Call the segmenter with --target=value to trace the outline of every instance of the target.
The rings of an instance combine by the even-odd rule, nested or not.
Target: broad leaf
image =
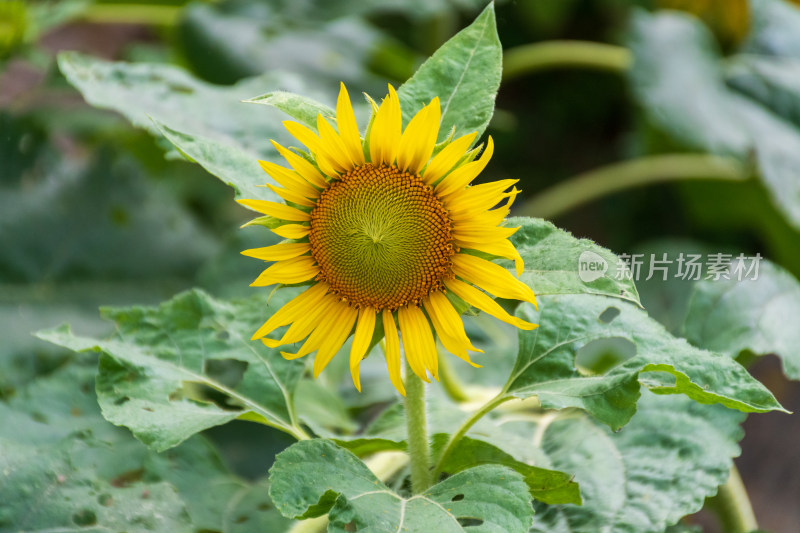
[[[561,294],[593,294],[618,297],[639,304],[639,296],[626,263],[611,252],[586,239],[577,239],[567,232],[557,228],[551,223],[541,219],[524,217],[508,218],[505,225],[520,228],[510,239],[519,252],[525,263],[525,270],[520,279],[531,287],[538,296]]]
[[[784,111],[787,103],[795,106],[800,94],[796,88],[785,84],[787,77],[796,79],[800,64],[794,64],[797,59],[784,58],[776,69],[775,59],[756,56],[727,59],[724,63],[709,31],[697,20],[689,16],[672,12],[653,15],[640,12],[634,17],[630,43],[634,56],[631,78],[634,92],[654,122],[675,138],[690,147],[735,156],[747,162],[754,154],[760,177],[770,193],[773,202],[795,228],[800,228],[800,187],[796,178],[800,168],[800,131],[788,121],[794,117],[775,113]]]
[[[481,466],[460,472],[416,496],[405,498],[391,491],[353,454],[326,440],[300,441],[277,456],[276,461],[270,472],[270,495],[284,517],[309,518],[328,513],[330,520],[329,532],[362,531],[419,531],[487,533],[497,531],[526,533],[533,514],[525,483],[519,474],[505,467],[494,465]]]
[[[95,531],[110,529],[143,532],[157,527],[178,533],[194,531],[185,507],[172,486],[165,482],[138,484],[128,487],[117,487],[106,481],[98,480],[72,464],[71,455],[84,451],[85,443],[65,441],[62,446],[43,450],[0,437],[0,468],[3,473],[3,482],[0,486],[0,499],[3,503],[3,511],[0,517],[0,528],[21,531],[43,530],[78,531],[91,527]]]
[[[526,436],[533,445],[540,446],[550,463],[546,466],[574,472],[583,496],[583,505],[535,506],[537,511],[532,532],[563,533],[595,533],[599,531],[619,533],[660,533],[686,515],[695,513],[703,507],[704,499],[715,494],[718,486],[727,480],[733,457],[741,452],[736,443],[743,437],[739,426],[745,415],[719,406],[705,406],[679,396],[664,397],[645,392],[639,403],[639,411],[625,428],[615,433],[584,414],[573,411],[544,414],[537,423],[510,422],[503,425],[504,429]]]
[[[473,467],[485,464],[499,464],[515,470],[523,476],[532,497],[536,500],[550,504],[561,504],[568,503],[581,505],[581,499],[579,487],[571,475],[561,472],[530,465],[518,460],[498,447],[479,439],[468,437],[463,437],[456,446],[441,466],[442,471],[449,474],[454,474]],[[436,434],[433,439],[434,455],[443,448],[449,438],[449,434]]]
[[[405,124],[419,110],[436,96],[440,98],[442,116],[439,142],[443,141],[454,127],[456,136],[477,131],[479,138],[485,129],[494,112],[495,98],[500,83],[502,67],[502,49],[497,33],[494,7],[491,2],[471,25],[464,29],[437,50],[398,91]]]
[[[229,473],[210,444],[198,435],[165,454],[156,454],[132,438],[128,432],[114,426],[103,419],[93,391],[96,366],[91,357],[82,357],[86,361],[72,362],[23,388],[6,404],[0,404],[0,427],[16,429],[0,438],[6,478],[0,486],[0,500],[6,504],[0,514],[0,530],[8,522],[18,528],[38,530],[45,527],[76,528],[92,526],[108,529],[175,531],[222,530],[224,512],[240,493],[251,490],[247,484]],[[54,500],[41,505],[41,490],[51,494]]]
[[[750,16],[750,32],[743,46],[743,51],[749,53],[765,54],[792,57],[800,59],[800,10],[797,6],[786,0],[749,0]]]
[[[442,472],[451,475],[473,467],[488,464],[500,464],[516,471],[523,476],[531,496],[540,501],[550,503],[581,503],[579,487],[571,474],[539,467],[537,459],[530,457],[523,443],[504,434],[502,438],[495,438],[499,431],[494,423],[485,419],[478,422],[470,431],[469,436],[462,438],[442,466]],[[401,404],[396,404],[384,410],[362,434],[354,437],[331,437],[336,443],[360,456],[388,450],[406,450],[406,428],[405,413]],[[440,398],[433,397],[428,400],[428,423],[431,433],[432,454],[435,459],[439,457],[453,432],[457,430],[465,415],[455,406]]]
[[[192,291],[180,295],[156,308],[138,307],[103,310],[103,316],[116,321],[117,333],[111,339],[103,340],[75,336],[66,327],[38,333],[41,338],[77,351],[98,350],[102,352],[97,388],[104,416],[113,423],[129,427],[141,441],[159,451],[176,445],[197,432],[242,417],[262,422],[291,433],[297,432],[291,406],[293,392],[303,368],[302,361],[286,361],[277,351],[250,340],[254,326],[283,303],[292,291],[279,291],[266,306],[261,296],[234,303],[221,302],[200,291]],[[214,403],[215,394],[222,396]]]
[[[789,273],[778,266],[761,260],[757,279],[702,281],[696,284],[689,305],[683,329],[686,337],[694,345],[736,357],[743,351],[747,350],[758,355],[774,353],[781,357],[785,374],[791,379],[800,380],[800,330],[786,326],[786,317],[800,317],[800,283]]]
[[[592,295],[543,296],[539,301],[540,312],[536,313],[529,305],[521,306],[517,314],[541,326],[531,331],[519,331],[519,356],[505,388],[508,393],[521,398],[536,396],[543,407],[553,409],[576,407],[586,410],[601,421],[616,429],[626,424],[634,413],[640,392],[640,380],[659,394],[684,394],[701,403],[717,403],[746,412],[761,412],[783,409],[770,392],[740,365],[727,356],[695,348],[682,339],[675,338],[642,310],[617,299]]]
[[[268,139],[289,140],[288,135],[280,125],[281,114],[277,111],[245,105],[241,101],[276,87],[304,93],[304,85],[291,75],[275,72],[242,81],[231,87],[214,86],[197,79],[178,67],[162,64],[110,62],[71,52],[59,54],[59,66],[66,77],[83,95],[87,102],[97,107],[112,109],[121,113],[135,125],[156,133],[164,131],[180,152],[235,188],[240,196],[265,198],[271,195],[270,190],[255,187],[271,180],[256,163],[260,159],[278,159],[278,155]]]

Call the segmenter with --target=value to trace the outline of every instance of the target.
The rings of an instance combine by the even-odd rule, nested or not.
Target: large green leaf
[[[783,409],[770,392],[740,365],[727,356],[695,348],[682,339],[675,338],[641,309],[617,299],[592,295],[561,295],[540,298],[540,312],[536,313],[529,305],[522,306],[517,314],[541,326],[531,331],[519,331],[519,355],[504,390],[519,398],[536,396],[544,408],[559,409],[578,406],[616,430],[626,424],[634,413],[640,393],[640,380],[656,392],[663,394],[684,394],[701,403],[717,403],[746,412],[761,412]]]
[[[268,139],[288,141],[289,137],[280,125],[281,115],[277,111],[245,105],[242,100],[279,88],[304,93],[305,87],[296,77],[278,72],[271,72],[258,77],[244,80],[231,87],[214,86],[197,79],[178,67],[162,64],[110,62],[71,52],[59,54],[59,68],[90,104],[120,112],[135,125],[154,133],[164,132],[180,152],[235,188],[238,195],[265,198],[273,194],[267,189],[256,187],[270,180],[257,163],[258,159],[279,159]]]
[[[786,318],[800,316],[800,283],[790,274],[778,266],[766,261],[761,261],[756,279],[700,281],[695,285],[683,328],[686,338],[697,346],[736,357],[743,351],[747,350],[758,355],[774,353],[781,357],[785,374],[791,379],[800,380],[800,330],[787,326]]]
[[[117,487],[106,481],[96,479],[72,464],[71,456],[84,450],[84,443],[65,441],[63,445],[45,450],[2,438],[0,442],[0,467],[3,473],[3,482],[0,486],[0,499],[3,503],[0,519],[0,530],[11,531],[54,530],[65,531],[106,531],[110,529],[140,532],[159,530],[180,533],[194,531],[183,503],[172,486],[165,482],[138,484],[128,487]]]
[[[197,436],[164,454],[156,454],[131,437],[129,433],[103,420],[94,392],[95,362],[92,357],[82,357],[83,361],[74,361],[18,390],[7,404],[0,403],[0,427],[15,429],[4,433],[0,441],[4,481],[0,485],[0,531],[37,530],[49,527],[71,531],[84,527],[133,531],[168,531],[223,530],[223,514],[233,506],[244,509],[239,498],[254,489],[227,471],[216,452],[206,440]],[[277,512],[267,510],[260,513],[281,520]],[[268,496],[263,492],[259,507]],[[42,504],[43,493],[47,495],[46,504]]]
[[[620,533],[661,533],[669,525],[702,508],[705,498],[716,493],[717,486],[726,481],[734,457],[741,453],[737,444],[743,435],[739,426],[745,415],[719,406],[702,405],[680,396],[664,397],[645,392],[639,403],[639,410],[628,425],[619,432],[614,432],[582,413],[569,411],[539,415],[537,423],[509,422],[501,427],[527,437],[528,441],[541,448],[549,462],[545,466],[574,472],[583,496],[583,506],[567,505],[547,506],[537,503],[533,532],[562,533],[594,533],[601,531]]]
[[[516,532],[523,533],[528,531],[533,513],[525,484],[520,475],[510,469],[496,465],[486,465],[462,471],[416,496],[405,498],[391,491],[355,455],[327,440],[300,441],[278,455],[270,473],[270,495],[281,513],[288,517],[309,518],[328,513],[330,520],[329,532],[362,531],[419,531],[487,533],[491,531]]]
[[[497,33],[494,6],[491,2],[471,25],[464,29],[438,49],[398,91],[404,120],[406,124],[414,114],[436,96],[440,98],[442,116],[439,141],[443,141],[454,127],[456,136],[476,131],[481,136],[494,112],[495,98],[500,83],[502,67],[502,49]]]
[[[783,115],[787,102],[796,107],[800,91],[785,82],[789,78],[796,78],[800,64],[794,64],[797,59],[784,58],[778,67],[774,58],[757,56],[728,59],[724,63],[709,31],[696,19],[684,14],[665,12],[654,15],[638,12],[633,20],[630,43],[634,56],[631,78],[634,93],[645,108],[651,120],[680,142],[692,148],[731,155],[748,162],[754,154],[759,175],[770,194],[774,204],[794,226],[800,228],[800,185],[796,177],[800,169],[800,131],[789,121],[795,117]]]
[[[530,465],[518,460],[498,447],[485,441],[469,437],[463,437],[441,465],[442,472],[452,474],[484,464],[499,464],[515,470],[523,476],[533,498],[544,503],[553,504],[569,503],[581,505],[581,499],[579,487],[571,475],[561,472]],[[449,439],[449,434],[435,434],[433,440],[434,455],[444,447]]]
[[[104,416],[113,423],[129,427],[141,441],[159,451],[175,446],[195,433],[240,417],[257,420],[295,434],[297,430],[292,407],[293,392],[303,368],[302,361],[287,361],[275,350],[250,340],[253,328],[269,311],[280,307],[292,291],[278,291],[267,305],[261,296],[233,303],[219,301],[200,291],[192,291],[180,295],[156,308],[138,307],[103,310],[103,315],[116,323],[117,332],[112,338],[104,340],[75,336],[65,327],[38,333],[41,338],[77,351],[98,350],[102,352],[97,388]]]
[[[639,296],[626,263],[611,252],[586,239],[577,239],[568,232],[555,227],[552,223],[541,219],[524,217],[514,217],[507,219],[506,225],[520,228],[510,239],[519,252],[525,263],[525,270],[520,279],[531,287],[537,295],[574,294],[593,294],[618,297],[639,304]],[[596,263],[605,270],[589,271],[586,263]]]
[[[750,14],[750,31],[742,48],[744,52],[752,53],[794,57],[800,60],[800,10],[796,5],[784,0],[749,0]]]

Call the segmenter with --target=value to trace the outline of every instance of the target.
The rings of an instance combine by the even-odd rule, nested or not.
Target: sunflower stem
[[[729,478],[724,484],[720,486],[717,494],[713,499],[713,506],[725,530],[731,533],[747,533],[757,530],[758,526],[755,517],[747,492],[737,468],[733,465],[730,472]]]
[[[431,485],[430,458],[430,447],[428,439],[425,392],[425,384],[411,369],[407,361],[406,366],[406,387],[405,406],[407,429],[407,445],[410,464],[412,490],[414,494],[419,494],[428,489]]]
[[[734,158],[703,154],[668,154],[647,156],[602,167],[565,180],[540,193],[536,194],[518,209],[517,215],[547,218],[554,218],[579,206],[612,193],[631,188],[654,183],[694,179],[737,181],[744,181],[750,177],[750,173],[746,167]]]
[[[541,70],[560,68],[570,68],[575,67],[614,72],[623,72],[629,68],[632,60],[632,56],[629,50],[623,47],[594,42],[559,40],[524,45],[509,49],[505,52],[503,62],[503,77],[505,81],[522,75]]]

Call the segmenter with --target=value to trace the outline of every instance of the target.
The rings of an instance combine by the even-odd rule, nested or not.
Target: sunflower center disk
[[[348,172],[321,194],[316,207],[312,210],[309,239],[312,253],[320,268],[320,279],[326,281],[337,294],[355,306],[368,306],[378,309],[394,309],[410,303],[418,303],[430,293],[443,287],[443,280],[449,275],[453,250],[450,219],[441,201],[419,177],[392,167],[367,164]]]

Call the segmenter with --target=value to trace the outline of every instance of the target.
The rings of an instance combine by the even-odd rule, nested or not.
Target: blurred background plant
[[[234,203],[231,190],[208,173],[225,179],[224,159],[270,157],[269,138],[281,139],[280,113],[238,102],[275,89],[302,92],[330,105],[342,80],[356,93],[384,94],[386,80],[399,85],[434,51],[485,7],[484,0],[392,0],[388,1],[258,0],[116,2],[83,0],[40,1],[0,0],[0,337],[0,400],[13,407],[39,387],[68,379],[77,358],[30,335],[68,319],[76,330],[100,335],[110,327],[96,312],[99,305],[157,303],[184,289],[197,285],[220,297],[245,296],[259,269],[238,250],[266,245],[263,231],[237,230],[248,214]],[[549,218],[578,236],[590,238],[618,253],[653,253],[707,250],[762,255],[787,270],[786,287],[795,288],[800,262],[800,9],[780,0],[519,0],[497,2],[498,27],[507,67],[490,130],[498,147],[484,178],[518,177],[522,191],[515,213]],[[748,419],[739,463],[762,529],[795,533],[800,522],[796,498],[800,491],[800,428],[774,413]],[[257,479],[289,438],[270,430],[238,422],[234,432],[208,431],[236,472]],[[684,323],[692,282],[650,280],[638,284],[646,309],[675,333],[692,333]],[[751,369],[789,410],[800,410],[800,387],[785,376],[776,357],[755,360]],[[232,145],[229,153],[207,155],[200,141],[181,145],[184,133]],[[159,471],[154,461],[125,471],[181,484]],[[781,349],[778,343],[729,351],[743,359]],[[716,532],[716,522],[703,513],[690,520]],[[782,328],[796,329],[796,314],[782,314]],[[106,475],[113,487],[127,487],[128,480]],[[202,456],[212,471],[217,459]]]

